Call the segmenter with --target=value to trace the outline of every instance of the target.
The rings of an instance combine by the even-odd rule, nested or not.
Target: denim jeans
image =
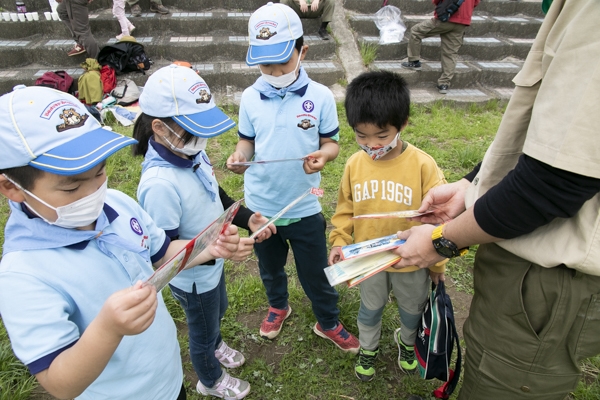
[[[196,293],[196,284],[193,285],[193,293],[188,293],[170,285],[173,296],[178,300],[185,312],[189,331],[189,347],[192,364],[200,380],[205,387],[212,387],[222,374],[221,364],[214,354],[217,346],[221,341],[220,323],[226,311],[228,304],[224,274],[223,270],[219,284],[213,289],[204,293]]]
[[[266,290],[269,303],[274,308],[283,309],[287,307],[289,294],[288,289],[287,275],[284,269],[290,245],[292,248],[299,280],[307,296],[312,304],[313,313],[323,329],[333,329],[337,324],[339,311],[337,307],[338,293],[328,282],[323,270],[328,266],[325,232],[326,224],[323,214],[319,213],[312,216],[306,217],[295,223],[285,226],[277,226],[277,234],[271,236],[268,240],[255,244],[254,248],[258,258],[260,275]]]

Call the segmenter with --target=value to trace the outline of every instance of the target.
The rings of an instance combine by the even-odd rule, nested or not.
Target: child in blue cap
[[[163,262],[172,257],[187,241],[172,241],[134,200],[116,190],[107,190],[106,159],[116,151],[136,142],[131,138],[103,129],[76,98],[63,92],[43,87],[29,87],[15,90],[0,97],[0,193],[8,198],[11,212],[5,228],[5,240],[0,268],[0,312],[15,353],[48,392],[58,398],[94,399],[185,399],[181,361],[175,326],[160,295],[153,286],[143,284]],[[217,242],[199,255],[194,262],[203,263],[216,258],[233,256],[239,245],[238,229],[233,226]]]
[[[207,139],[217,136],[234,127],[235,123],[216,106],[209,88],[203,79],[191,69],[174,64],[160,69],[151,75],[146,84],[139,101],[142,112],[134,128],[134,136],[139,142],[134,148],[134,155],[144,155],[143,170],[137,193],[139,202],[171,239],[178,238],[190,239],[203,230],[234,202],[217,183],[211,163],[205,151]],[[236,368],[246,361],[241,353],[229,347],[221,337],[220,324],[228,306],[223,259],[218,259],[206,264],[198,265],[181,273],[170,282],[171,291],[185,311],[189,330],[189,346],[192,363],[199,378],[196,388],[199,393],[229,399],[242,399],[250,392],[249,382],[232,377],[220,367]],[[269,221],[265,217],[242,207],[233,222],[246,229],[254,231]],[[252,252],[253,239],[243,238],[240,242],[243,248],[238,255],[241,260]],[[256,239],[260,241],[271,236],[271,229],[265,229]]]
[[[339,130],[335,100],[328,88],[311,80],[301,65],[309,47],[303,44],[303,29],[298,15],[289,7],[282,4],[268,3],[253,13],[249,21],[250,44],[246,60],[248,65],[258,65],[262,76],[250,87],[245,90],[241,99],[239,117],[239,141],[234,152],[228,159],[228,164],[246,161],[304,157],[304,161],[254,165],[249,168],[227,165],[233,172],[245,174],[245,197],[248,207],[267,216],[273,216],[308,189],[320,186],[320,172],[327,162],[335,159],[339,151]],[[287,277],[284,269],[290,244],[293,251],[300,283],[312,303],[312,308],[317,320],[313,330],[317,335],[330,340],[345,352],[357,353],[360,346],[356,337],[346,331],[338,318],[338,293],[329,284],[323,271],[328,265],[325,234],[326,222],[321,212],[321,207],[316,196],[308,196],[277,221],[277,234],[255,246],[261,277],[266,290],[270,308],[260,327],[260,335],[273,340],[281,330],[283,321],[290,316],[291,308],[288,302]]]

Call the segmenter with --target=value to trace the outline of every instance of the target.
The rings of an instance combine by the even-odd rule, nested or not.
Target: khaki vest
[[[554,167],[590,177],[600,178],[600,36],[596,34],[600,18],[600,3],[596,0],[554,0],[521,71],[513,80],[516,86],[495,138],[485,155],[480,170],[467,191],[465,202],[468,207],[506,176],[515,166],[519,157],[523,153]],[[558,218],[531,233],[509,240],[502,241],[497,244],[515,254],[536,264],[549,268],[562,264],[585,273],[600,276],[600,193],[585,203],[573,218]]]

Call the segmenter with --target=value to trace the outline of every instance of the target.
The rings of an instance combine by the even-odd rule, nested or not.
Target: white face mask
[[[265,81],[272,86],[276,88],[284,88],[292,84],[297,78],[297,71],[299,67],[301,58],[299,53],[297,64],[294,70],[286,74],[279,76],[275,77],[271,75],[266,74],[261,71],[262,76]]]
[[[371,147],[364,145],[358,144],[374,161],[378,160],[387,154],[393,149],[397,147],[399,135],[398,133],[393,140],[387,145],[383,146]]]
[[[163,138],[169,145],[172,151],[177,152],[183,154],[187,156],[194,156],[206,148],[207,140],[206,138],[195,137],[195,140],[193,139],[189,142],[185,144],[182,148],[178,148],[167,139],[164,135]],[[183,139],[173,129],[164,123],[162,124],[173,134],[182,141]]]
[[[64,206],[56,207],[52,206],[29,191],[23,188],[11,179],[4,175],[7,179],[18,187],[27,194],[46,206],[56,212],[58,218],[53,222],[46,219],[29,204],[24,202],[30,210],[49,224],[58,226],[69,229],[83,227],[89,225],[97,220],[103,209],[107,191],[107,180],[102,184],[98,190],[91,194],[74,202]]]

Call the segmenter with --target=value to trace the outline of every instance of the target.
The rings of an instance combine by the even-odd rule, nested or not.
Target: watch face
[[[434,246],[438,254],[446,258],[451,258],[455,256],[453,249],[450,247],[456,247],[453,243],[443,238],[439,238],[434,241]]]

